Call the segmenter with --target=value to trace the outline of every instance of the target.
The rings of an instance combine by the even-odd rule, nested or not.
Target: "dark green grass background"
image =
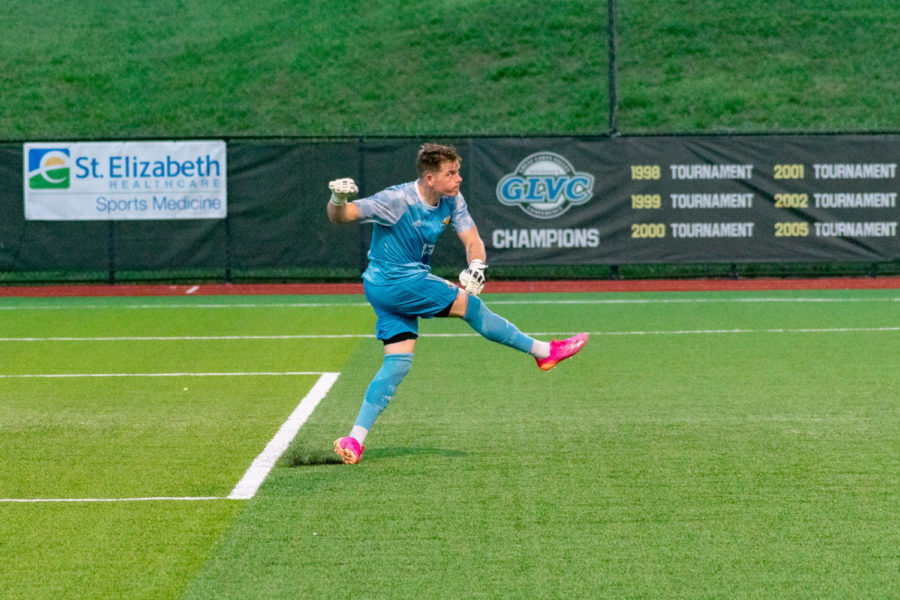
[[[0,6],[3,101],[0,105],[0,139],[265,136],[539,134],[608,134],[610,101],[607,3],[582,0],[499,2],[484,0],[443,0],[426,4],[396,0],[382,2],[269,0],[234,3],[195,1],[57,3],[39,0]],[[766,0],[738,3],[721,0],[616,0],[617,130],[621,133],[851,131],[897,131],[899,122],[900,6],[892,0]]]
[[[900,419],[895,364],[899,343],[896,329],[896,290],[886,291],[485,296],[489,305],[528,331],[550,336],[585,329],[594,333],[582,355],[545,374],[530,359],[475,337],[437,337],[469,331],[457,320],[425,322],[411,373],[369,437],[364,461],[354,468],[334,463],[329,444],[352,424],[363,390],[380,363],[380,346],[370,338],[307,340],[0,342],[5,372],[334,370],[343,373],[253,500],[186,503],[30,505],[0,503],[0,588],[8,598],[281,598],[342,596],[352,598],[895,598],[900,592],[900,521],[898,511]],[[211,404],[189,402],[195,383],[171,382],[184,405],[176,418],[165,393],[149,394],[142,379],[103,382],[78,402],[79,383],[0,379],[0,496],[70,492],[77,494],[156,489],[168,479],[159,467],[179,455],[191,457],[171,469],[180,489],[225,494],[310,386],[312,377],[208,381],[195,391]],[[373,318],[359,296],[337,297],[1,300],[0,324],[9,337],[39,336],[369,334]],[[123,455],[87,429],[108,419],[94,409],[106,396],[121,410],[121,439],[134,438],[136,449]],[[103,460],[112,465],[105,483],[60,475]],[[54,398],[68,413],[69,449],[53,443],[58,427],[49,408]],[[31,454],[48,460],[54,482],[21,472],[34,464],[6,458]],[[171,437],[181,424],[198,431],[195,439]]]

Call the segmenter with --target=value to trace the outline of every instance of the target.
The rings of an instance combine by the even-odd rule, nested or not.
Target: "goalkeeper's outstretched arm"
[[[349,223],[358,220],[360,217],[358,209],[352,201],[356,196],[358,189],[354,181],[348,178],[334,180],[329,183],[329,187],[331,194],[327,207],[327,214],[330,221],[337,224]]]

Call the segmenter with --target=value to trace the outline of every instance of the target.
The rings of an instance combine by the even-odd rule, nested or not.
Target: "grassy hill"
[[[900,4],[887,0],[763,0],[741,4],[724,0],[655,0],[651,2],[619,1],[621,17],[620,105],[621,129],[627,132],[666,131],[700,132],[757,131],[880,131],[900,129],[900,80],[895,76],[900,66]]]
[[[3,101],[0,105],[0,139],[138,137],[501,134],[603,134],[609,132],[607,7],[605,1],[565,0],[550,5],[532,0],[504,4],[485,0],[449,0],[425,4],[388,0],[383,3],[270,0],[249,3],[95,0],[89,3],[52,3],[42,0],[0,7],[6,33],[1,39]],[[900,5],[890,0],[765,0],[737,5],[725,0],[618,0],[617,5],[617,129],[620,133],[766,131],[849,131],[896,130],[900,121],[900,41]]]

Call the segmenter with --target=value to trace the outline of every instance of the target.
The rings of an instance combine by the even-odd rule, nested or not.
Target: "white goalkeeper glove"
[[[483,291],[485,281],[484,272],[487,266],[479,259],[474,259],[465,270],[460,273],[459,277],[459,281],[464,290],[472,295],[477,296]]]
[[[332,192],[330,200],[331,203],[338,206],[346,204],[347,201],[355,198],[358,192],[358,188],[353,179],[349,178],[342,178],[329,182],[329,188]]]

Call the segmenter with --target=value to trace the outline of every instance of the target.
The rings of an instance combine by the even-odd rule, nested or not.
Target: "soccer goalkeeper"
[[[349,435],[334,441],[335,450],[346,464],[356,464],[362,457],[366,437],[378,416],[386,407],[411,366],[420,318],[447,317],[461,318],[485,338],[535,356],[539,369],[548,370],[580,351],[587,341],[587,334],[582,333],[566,340],[545,342],[530,338],[505,319],[492,312],[478,297],[484,286],[485,247],[460,191],[460,156],[452,146],[425,144],[419,150],[417,160],[418,180],[386,189],[370,197],[353,201],[358,190],[352,179],[340,179],[329,182],[331,197],[327,207],[328,218],[334,223],[341,224],[359,220],[374,223],[368,266],[363,275],[365,295],[377,315],[376,337],[384,343],[384,363],[367,388],[360,411]],[[464,244],[468,266],[459,276],[459,286],[432,274],[429,264],[437,239],[449,223]]]

